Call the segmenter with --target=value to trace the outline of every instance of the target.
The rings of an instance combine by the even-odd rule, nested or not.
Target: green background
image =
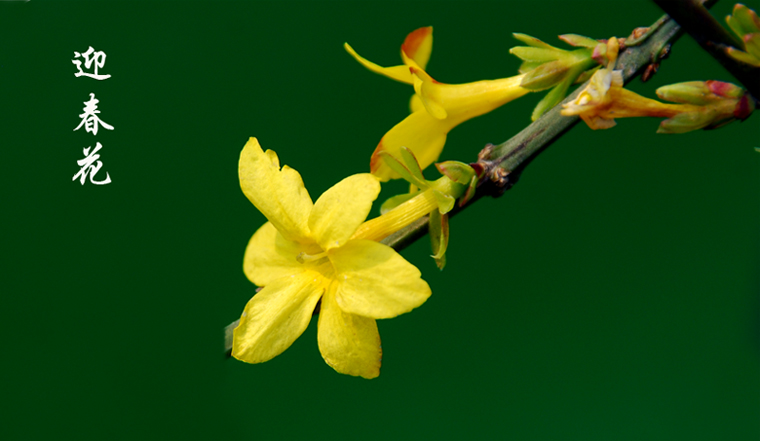
[[[655,119],[622,119],[613,130],[593,132],[580,124],[531,163],[517,186],[499,199],[482,199],[452,220],[447,269],[438,272],[425,239],[402,252],[421,270],[434,295],[413,313],[378,322],[385,354],[380,378],[369,381],[337,374],[322,361],[316,343],[316,320],[283,355],[257,366],[222,357],[222,328],[238,316],[256,288],[242,274],[242,256],[249,237],[265,220],[239,190],[236,161],[248,137],[253,136],[301,173],[313,199],[346,175],[367,171],[369,156],[383,134],[406,115],[412,88],[369,73],[341,48],[344,41],[381,66],[399,64],[399,47],[407,33],[421,26],[434,25],[434,48],[428,72],[440,82],[457,83],[515,75],[519,61],[508,53],[512,32],[528,33],[565,48],[555,35],[576,32],[596,38],[628,35],[634,27],[652,24],[662,13],[648,1],[442,2],[32,2],[0,2],[0,119],[2,126],[2,395],[0,434],[5,439],[351,439],[756,440],[760,434],[760,236],[760,165],[758,115],[716,131],[657,136]],[[485,143],[505,141],[526,125],[539,95],[530,95],[452,130],[442,158],[472,161]],[[647,96],[668,82],[732,78],[688,37],[680,39],[654,80],[629,86]],[[71,181],[84,148],[102,142],[101,159],[113,182],[103,187]],[[107,52],[106,82],[74,77],[73,53],[90,47]],[[116,130],[73,131],[91,91],[99,101],[100,117]],[[385,186],[381,199],[404,189],[398,182]],[[732,4],[722,1],[713,10],[721,18]]]

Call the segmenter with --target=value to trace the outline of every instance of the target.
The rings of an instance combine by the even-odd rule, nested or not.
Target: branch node
[[[493,185],[492,197],[498,197],[500,196],[513,185],[513,182],[509,179],[510,171],[507,170],[500,166],[495,166],[491,171],[489,178]]]

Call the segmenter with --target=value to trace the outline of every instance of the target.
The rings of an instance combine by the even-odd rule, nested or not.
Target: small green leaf
[[[427,182],[423,180],[422,181],[417,177],[403,164],[399,160],[389,153],[385,151],[378,152],[380,156],[391,169],[400,175],[405,180],[421,189],[429,188]],[[419,165],[415,168],[419,169]]]
[[[434,258],[439,269],[443,269],[446,263],[445,253],[448,245],[449,235],[448,216],[435,210],[430,213],[429,222],[429,232],[431,240],[432,256]]]
[[[734,16],[730,15],[726,17],[726,21],[731,30],[741,39],[745,33],[743,28],[738,20]]]
[[[706,110],[704,111],[681,113],[661,122],[659,127],[656,133],[684,133],[695,130],[701,129],[711,124],[716,117],[718,117],[717,112]]]
[[[538,91],[550,88],[560,82],[566,74],[570,66],[566,61],[557,60],[550,62],[544,63],[532,71],[527,73],[520,83],[521,87],[534,91]]]
[[[705,83],[700,81],[693,81],[668,85],[658,88],[656,91],[657,96],[661,99],[677,103],[684,103],[698,105],[704,105],[714,101],[714,97]]]
[[[545,62],[524,61],[520,66],[518,70],[520,74],[524,74],[529,72],[533,70]]]
[[[559,39],[573,46],[578,47],[585,47],[593,49],[596,45],[600,44],[600,42],[591,38],[575,34],[565,34],[559,36]]]
[[[529,45],[529,46],[541,48],[561,50],[548,44],[534,37],[530,36],[526,34],[516,33],[512,33],[513,37],[522,42]]]
[[[751,33],[760,32],[760,21],[754,11],[743,5],[737,4],[733,11],[733,16],[739,23],[743,31],[743,35]]]
[[[531,47],[518,46],[510,49],[510,53],[525,61],[544,62],[567,58],[566,51],[563,51],[555,49],[551,49]]]
[[[435,165],[439,172],[453,181],[459,184],[465,185],[469,185],[470,181],[475,175],[475,171],[467,164],[457,161],[445,161],[440,163],[436,163]]]
[[[549,91],[535,107],[531,115],[531,120],[535,121],[542,116],[542,115],[562,101],[566,95],[568,87],[565,82],[562,82]]]
[[[755,58],[760,60],[760,32],[744,35],[744,40],[746,52],[747,52]]]
[[[729,46],[726,50],[727,55],[736,60],[756,67],[760,67],[760,59],[746,52],[737,49]]]
[[[461,207],[465,205],[466,203],[470,201],[475,194],[477,187],[478,177],[474,175],[469,184],[464,196],[460,199],[459,206]]]
[[[403,161],[407,168],[414,177],[419,181],[425,183],[426,181],[422,173],[422,171],[416,158],[413,152],[409,148],[402,146],[400,150],[400,154]],[[421,188],[424,188],[418,184],[414,184]]]

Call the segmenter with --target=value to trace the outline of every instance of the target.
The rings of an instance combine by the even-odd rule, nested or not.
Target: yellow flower
[[[589,81],[589,83],[574,101],[563,105],[562,116],[579,115],[587,124],[593,130],[610,128],[616,125],[615,118],[643,116],[671,117],[684,110],[681,106],[662,103],[658,101],[646,98],[623,88],[623,83],[622,71],[613,70],[619,50],[619,41],[614,36],[608,40],[606,52],[607,50],[608,63],[606,67],[595,72]]]
[[[380,190],[378,179],[370,174],[359,174],[348,177],[329,189],[313,204],[298,172],[284,165],[281,170],[277,154],[270,150],[263,152],[256,138],[251,138],[242,151],[239,164],[239,174],[242,190],[249,199],[269,220],[251,238],[244,256],[244,272],[253,283],[264,287],[246,305],[238,327],[234,331],[232,356],[250,363],[260,363],[271,359],[286,350],[306,328],[317,304],[321,300],[318,324],[318,346],[325,361],[340,373],[371,378],[378,377],[381,361],[380,340],[375,319],[391,318],[420,306],[431,294],[428,284],[421,279],[419,270],[386,245],[376,242],[412,220],[399,220],[399,215],[362,224]],[[432,210],[435,202],[418,201],[416,214]]]
[[[415,92],[410,104],[411,114],[385,134],[376,148],[370,163],[371,172],[382,180],[397,179],[401,177],[381,160],[379,154],[384,151],[399,159],[401,146],[409,148],[416,157],[423,169],[438,159],[445,143],[448,132],[463,122],[491,111],[512,100],[526,94],[530,91],[519,86],[523,75],[496,80],[486,80],[463,84],[443,84],[433,79],[425,70],[432,47],[432,27],[418,29],[409,34],[401,48],[401,54],[404,65],[389,67],[382,67],[359,56],[349,45],[345,44],[346,50],[363,65],[374,72],[414,86]]]

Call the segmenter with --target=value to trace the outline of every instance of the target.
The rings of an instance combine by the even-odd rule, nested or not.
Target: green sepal
[[[573,65],[566,73],[564,78],[559,82],[555,86],[537,105],[534,109],[531,116],[532,121],[536,121],[539,117],[558,104],[567,96],[567,92],[571,84],[575,83],[577,78],[583,75],[585,70],[591,65],[596,63],[589,58],[584,61]],[[596,68],[590,70],[592,71],[596,69]]]
[[[424,177],[421,169],[417,160],[413,153],[408,147],[402,146],[400,150],[400,154],[403,161],[407,168],[415,179],[419,182],[423,183],[427,182]],[[423,188],[422,186],[416,183],[409,181],[418,187]]]
[[[545,62],[531,61],[524,61],[520,66],[517,71],[521,74],[524,74],[529,72],[533,70]]]
[[[601,44],[599,41],[583,36],[575,34],[565,34],[559,36],[559,39],[563,41],[572,46],[579,47],[584,47],[594,49],[596,45]]]
[[[393,196],[389,198],[381,205],[380,210],[381,215],[395,208],[399,205],[418,195],[418,191],[413,193],[409,193]]]
[[[733,17],[738,23],[743,32],[741,34],[737,33],[740,37],[744,37],[744,35],[757,32],[760,32],[760,20],[754,11],[742,4],[736,4],[733,10]]]
[[[734,33],[736,35],[741,39],[744,34],[743,28],[738,20],[732,15],[728,15],[726,18],[726,22],[730,28]]]
[[[542,63],[567,58],[567,52],[562,50],[542,48],[518,46],[517,47],[513,47],[508,51],[512,54],[525,61],[541,62]]]
[[[760,32],[755,32],[744,36],[745,51],[757,59],[760,58]]]
[[[542,64],[533,70],[525,74],[521,82],[520,86],[531,91],[538,91],[550,88],[560,82],[567,72],[569,67],[567,62],[563,60],[557,60],[548,62]]]
[[[459,184],[468,185],[472,179],[476,174],[473,168],[467,164],[457,161],[445,161],[440,163],[436,163],[435,165],[439,172],[453,181]]]
[[[668,85],[658,88],[655,92],[660,99],[666,100],[671,102],[698,105],[704,105],[714,101],[715,97],[704,82],[700,81],[694,81],[690,82],[685,82]]]
[[[573,80],[573,76],[568,76],[548,92],[536,106],[533,111],[530,120],[535,121],[546,112],[561,102],[565,98],[568,89]]]
[[[461,207],[465,205],[466,203],[470,201],[475,194],[477,188],[478,180],[478,176],[473,176],[463,197],[460,198],[459,205]]]
[[[530,36],[526,34],[516,33],[512,33],[513,37],[518,40],[530,46],[534,47],[559,50],[559,49],[544,42],[534,37]]]
[[[456,199],[452,196],[444,193],[438,190],[432,190],[435,197],[439,207],[439,211],[443,214],[445,214],[452,210],[455,204]]]
[[[706,110],[702,111],[681,113],[661,122],[657,132],[665,134],[672,133],[683,133],[704,128],[711,124],[718,116],[716,111]]]
[[[737,49],[729,46],[726,50],[727,55],[736,60],[756,67],[760,67],[760,59],[746,52]]]
[[[437,210],[433,210],[430,214],[429,219],[429,232],[431,240],[432,255],[439,269],[443,270],[446,263],[445,253],[447,248],[449,237],[448,215],[442,214]]]
[[[391,154],[385,151],[378,152],[380,156],[391,169],[397,173],[405,180],[421,189],[427,189],[429,186],[424,179],[420,180],[412,170],[411,170]],[[419,170],[419,165],[418,165],[412,168],[420,174]],[[403,151],[405,147],[402,147],[402,158],[404,155]]]

